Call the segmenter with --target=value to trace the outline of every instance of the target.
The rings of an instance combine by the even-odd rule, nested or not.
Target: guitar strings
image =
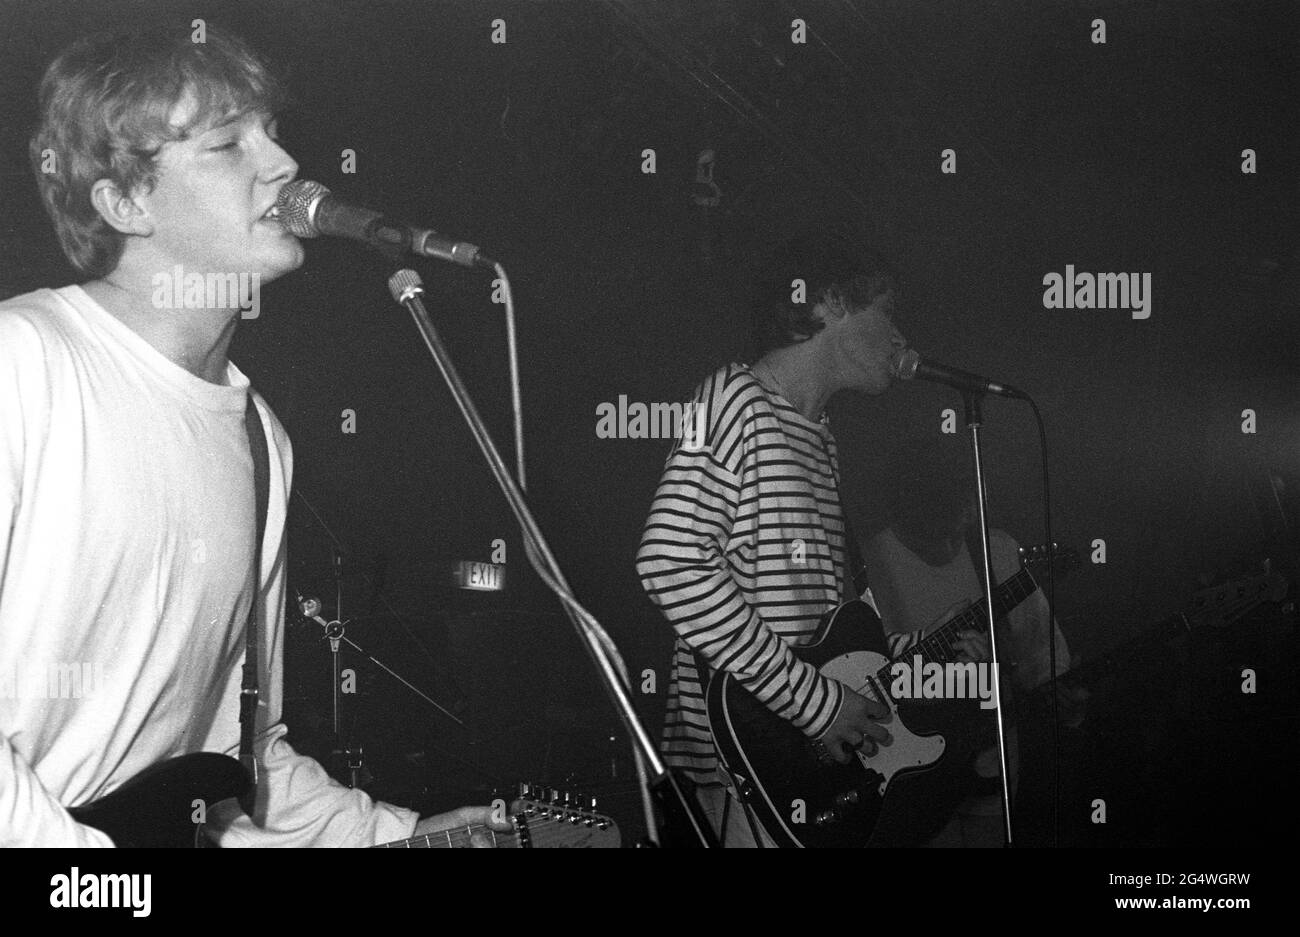
[[[508,838],[512,841],[509,845],[501,846],[500,842],[496,842],[497,848],[523,848],[522,838],[526,831],[518,827],[509,832],[494,830],[486,825],[480,824],[464,828],[458,828],[426,834],[412,839],[425,841],[416,844],[407,839],[405,846],[391,846],[384,844],[386,848],[458,848],[459,844],[468,844],[474,833],[485,832],[490,836],[495,833],[498,838]],[[578,830],[587,829],[595,833],[606,832],[609,828],[602,830],[597,826],[586,827],[585,822],[571,823],[566,817],[525,817],[524,822],[528,838],[532,841],[554,832],[557,826]]]
[[[956,656],[950,639],[955,637],[957,632],[965,627],[978,627],[982,630],[987,628],[987,617],[984,613],[985,603],[982,599],[955,616],[953,620],[918,643],[915,648],[926,662],[935,662],[939,660],[951,660]],[[1017,604],[1038,588],[1026,568],[1010,578],[998,588],[995,599],[1001,599],[1003,604],[1013,603]],[[875,674],[877,679],[887,683],[891,678],[892,661]],[[1028,582],[1019,582],[1023,577],[1028,578]]]

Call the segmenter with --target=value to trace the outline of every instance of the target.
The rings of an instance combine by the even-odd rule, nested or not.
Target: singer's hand
[[[876,721],[888,715],[888,709],[882,704],[858,694],[846,686],[843,690],[843,700],[840,710],[828,728],[814,743],[814,747],[822,758],[845,764],[849,763],[853,751],[860,750],[868,757],[875,754],[878,743],[888,743],[891,738],[890,732]]]

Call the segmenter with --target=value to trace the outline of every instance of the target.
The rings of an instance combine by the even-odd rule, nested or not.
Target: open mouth
[[[261,216],[260,221],[278,223],[280,216],[278,204],[273,205]]]

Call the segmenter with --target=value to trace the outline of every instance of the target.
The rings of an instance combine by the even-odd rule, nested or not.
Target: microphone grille
[[[891,368],[894,378],[902,380],[910,380],[914,378],[920,362],[920,355],[912,349],[904,349],[893,356],[891,363]]]
[[[318,237],[319,233],[314,222],[314,212],[322,198],[330,194],[330,190],[322,184],[308,180],[296,180],[285,185],[281,190],[277,199],[280,223],[293,235],[304,238]]]
[[[423,284],[422,279],[418,273],[410,269],[397,270],[389,279],[388,284],[391,295],[399,304],[403,303],[412,296],[419,293],[423,293]]]

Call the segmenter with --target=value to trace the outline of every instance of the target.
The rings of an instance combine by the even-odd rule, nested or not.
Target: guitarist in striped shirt
[[[730,364],[708,376],[692,397],[704,437],[680,439],[668,457],[637,554],[637,567],[643,586],[676,631],[664,742],[666,762],[692,779],[724,846],[771,845],[771,841],[746,816],[720,767],[708,728],[703,691],[711,670],[727,670],[768,707],[803,731],[827,757],[846,764],[855,748],[870,753],[890,736],[877,721],[886,710],[794,657],[790,647],[810,641],[822,616],[847,596],[845,520],[839,498],[836,447],[824,414],[829,399],[842,389],[879,396],[892,384],[890,358],[907,343],[891,320],[897,296],[896,280],[881,262],[831,239],[791,241],[760,283],[754,311],[762,356],[752,365]]]

